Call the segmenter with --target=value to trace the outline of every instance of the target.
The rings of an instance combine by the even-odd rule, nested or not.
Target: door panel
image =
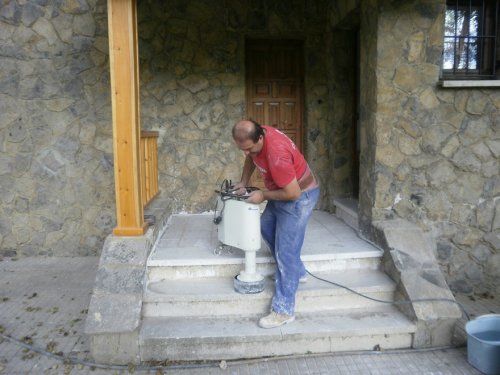
[[[253,119],[261,124],[275,127],[281,130],[290,137],[302,152],[303,148],[302,134],[303,130],[302,116],[303,110],[303,65],[302,42],[290,40],[248,40],[246,46],[246,57],[247,117]],[[263,187],[263,183],[260,179],[260,174],[255,172],[252,181],[252,185]],[[258,177],[257,182],[254,177]]]
[[[279,83],[277,88],[278,90],[277,95],[278,97],[287,98],[295,98],[296,96],[296,85],[293,83]]]
[[[284,130],[288,130],[295,129],[295,125],[297,121],[296,117],[297,107],[294,102],[285,102],[284,105],[283,109],[282,122],[282,127]]]
[[[264,122],[266,117],[265,114],[265,107],[263,102],[254,102],[252,107],[253,119],[259,123],[263,123],[263,120]]]
[[[280,103],[278,102],[270,102],[268,108],[268,125],[275,127],[279,127],[280,117]]]
[[[255,83],[254,86],[254,95],[255,97],[264,98],[270,97],[272,96],[271,85],[270,83]]]

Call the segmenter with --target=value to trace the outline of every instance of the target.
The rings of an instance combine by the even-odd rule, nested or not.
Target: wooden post
[[[140,177],[141,168],[139,155],[140,149],[139,81],[138,64],[137,15],[136,0],[108,0],[108,24],[110,59],[110,68],[113,124],[113,140],[117,227],[113,230],[114,235],[127,236],[135,236],[144,234],[146,227],[144,221]]]

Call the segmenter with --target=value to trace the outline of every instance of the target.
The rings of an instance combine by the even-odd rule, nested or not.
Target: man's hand
[[[243,182],[238,182],[238,183],[234,185],[232,189],[234,190],[233,192],[238,195],[242,195],[246,194],[246,190],[245,185]]]
[[[262,191],[260,190],[254,190],[256,191],[252,191],[247,199],[245,199],[245,202],[250,203],[258,204],[262,203],[265,199],[264,200],[264,195]]]

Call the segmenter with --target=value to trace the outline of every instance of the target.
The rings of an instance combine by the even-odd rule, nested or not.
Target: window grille
[[[447,0],[446,5],[444,32],[444,44],[442,70],[443,79],[497,79],[500,68],[500,53],[498,20],[499,16],[499,0]]]

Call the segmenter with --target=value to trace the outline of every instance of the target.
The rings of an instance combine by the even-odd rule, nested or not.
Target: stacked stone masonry
[[[172,211],[198,212],[213,208],[213,190],[225,179],[240,180],[243,155],[234,145],[231,135],[231,129],[235,122],[245,117],[245,38],[300,39],[304,41],[305,55],[305,123],[306,147],[309,160],[322,182],[327,181],[329,162],[328,86],[325,79],[326,69],[324,48],[326,23],[326,1],[301,1],[273,2],[236,0],[232,1],[141,1],[138,6],[142,119],[143,127],[160,130],[159,150],[160,185],[162,192],[171,197],[167,204]],[[323,197],[327,196],[328,184],[324,183]]]
[[[19,1],[7,0],[0,4],[0,156],[0,201],[0,247],[4,256],[52,255],[87,255],[97,253],[115,224],[111,112],[107,32],[106,0]],[[246,38],[279,38],[304,40],[306,60],[305,68],[306,146],[311,164],[324,184],[323,202],[327,194],[329,127],[325,56],[326,1],[320,0],[311,2],[293,1],[280,4],[245,1],[217,2],[204,0],[166,1],[138,1],[142,128],[159,130],[159,182],[165,211],[199,212],[213,208],[213,190],[226,178],[238,180],[243,157],[231,140],[230,129],[245,113],[245,77],[244,54]]]
[[[78,255],[94,255],[99,252],[105,237],[114,226],[114,203],[112,137],[109,83],[106,1],[68,0],[60,1],[34,0],[30,1],[0,1],[0,226],[0,255],[14,256],[49,255],[57,256]]]
[[[468,293],[474,292],[499,296],[500,274],[500,142],[499,125],[500,92],[498,88],[484,89],[444,89],[439,86],[441,55],[443,45],[444,1],[367,2],[362,2],[362,30],[372,22],[374,13],[378,15],[378,22],[370,27],[371,33],[362,33],[363,46],[370,62],[362,60],[361,69],[365,72],[361,79],[362,92],[369,92],[375,103],[366,98],[362,115],[364,131],[364,162],[362,166],[362,184],[374,187],[363,191],[361,217],[365,220],[381,220],[402,217],[418,224],[436,239],[438,258],[453,290]]]

